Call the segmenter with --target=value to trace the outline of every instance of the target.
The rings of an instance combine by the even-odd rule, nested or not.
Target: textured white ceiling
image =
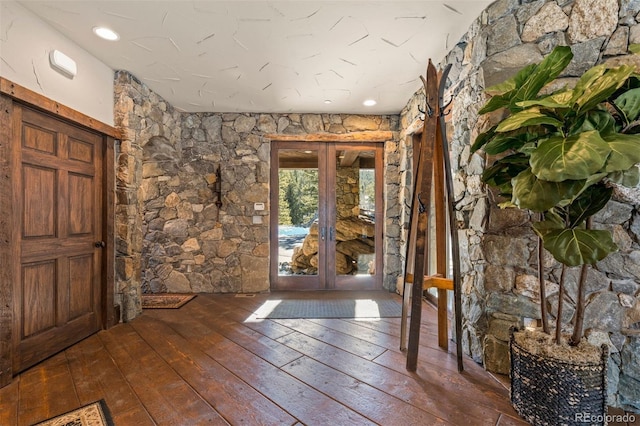
[[[419,76],[424,73],[428,59],[438,63],[466,31],[490,0],[448,1],[196,1],[184,0],[162,1],[101,1],[97,0],[51,1],[22,0],[23,5],[112,68],[128,70],[174,106],[185,111],[240,112],[398,113],[420,85]],[[108,26],[120,34],[120,40],[115,42],[104,41],[93,35],[92,28],[98,25]],[[361,102],[371,98],[378,102],[376,106],[366,108]]]

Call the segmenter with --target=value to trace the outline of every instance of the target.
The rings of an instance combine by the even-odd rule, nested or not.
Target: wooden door
[[[13,124],[14,215],[13,222],[19,225],[16,248],[19,261],[14,267],[14,345],[13,368],[14,373],[25,369],[101,329],[102,250],[104,246],[102,232],[102,186],[103,136],[71,125],[63,121],[28,108],[16,105]]]
[[[271,255],[270,284],[272,290],[382,290],[382,232],[383,216],[382,165],[383,144],[370,143],[273,142],[271,154]]]

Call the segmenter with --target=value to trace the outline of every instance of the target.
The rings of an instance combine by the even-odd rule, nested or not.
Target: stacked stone
[[[628,54],[628,44],[640,43],[640,2],[625,0],[578,0],[538,1],[498,0],[485,11],[440,65],[453,64],[448,88],[454,100],[450,129],[451,155],[461,254],[463,306],[463,347],[472,357],[492,371],[507,373],[509,369],[508,347],[509,327],[522,324],[524,318],[540,319],[537,268],[537,240],[529,225],[531,219],[527,212],[498,209],[495,195],[481,184],[480,177],[486,163],[492,163],[480,152],[470,155],[470,146],[478,133],[499,118],[499,112],[481,117],[476,113],[486,100],[483,89],[513,76],[522,67],[539,61],[557,45],[570,45],[575,57],[561,78],[570,85],[587,69],[599,62],[639,64],[638,56]],[[609,344],[612,353],[609,365],[609,404],[640,411],[640,236],[640,189],[617,188],[612,202],[594,218],[597,227],[612,230],[620,251],[603,260],[588,274],[586,328],[591,342]],[[551,315],[557,307],[557,288],[561,267],[548,253],[544,260]],[[403,111],[401,121],[405,127],[418,115],[416,104],[420,106],[425,94],[418,92]],[[571,271],[566,281],[568,305],[575,299],[578,271]],[[563,321],[567,322],[573,313],[570,307]]]
[[[373,130],[398,130],[398,117],[324,114],[180,113],[128,73],[119,71],[116,76],[116,126],[124,133],[118,154],[117,249],[117,300],[123,307],[123,320],[131,320],[141,312],[140,296],[142,292],[257,292],[269,290],[269,199],[270,144],[262,135],[270,133],[300,134],[324,132],[339,133]],[[386,258],[389,264],[400,265],[398,247],[399,230],[385,229],[388,238]],[[385,168],[397,167],[399,157],[395,152],[396,144],[392,140],[385,145]],[[221,170],[222,206],[218,212],[213,190],[218,166]],[[396,175],[390,174],[385,183],[395,188],[394,197],[400,184]],[[255,202],[265,203],[266,210],[253,211]],[[385,276],[385,285],[395,284],[395,276]],[[252,216],[264,216],[262,223],[253,224]],[[386,208],[393,211],[393,198]],[[399,267],[388,272],[398,275]]]
[[[356,216],[337,220],[335,233],[336,247],[336,275],[346,275],[360,273],[365,269],[369,273],[375,273],[370,262],[375,251],[375,223],[368,218]],[[294,249],[290,266],[293,274],[317,274],[318,268],[318,224],[313,223],[301,246]]]

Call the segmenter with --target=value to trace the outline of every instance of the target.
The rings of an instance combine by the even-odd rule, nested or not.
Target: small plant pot
[[[516,411],[521,417],[535,426],[548,425],[606,425],[607,403],[606,375],[607,369],[608,348],[603,345],[601,361],[597,363],[575,363],[533,353],[516,342],[513,333],[510,342],[511,364],[511,401]]]

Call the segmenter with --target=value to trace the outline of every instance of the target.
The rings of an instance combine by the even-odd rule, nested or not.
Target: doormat
[[[401,317],[402,307],[400,301],[389,299],[348,299],[326,300],[292,299],[276,300],[272,299],[265,302],[259,309],[254,312],[256,318],[271,319],[317,319],[332,318],[355,319],[368,319]]]
[[[175,309],[179,308],[194,298],[197,295],[191,294],[142,294],[142,309]]]
[[[114,426],[111,416],[104,400],[100,400],[63,414],[36,424],[33,426]]]

